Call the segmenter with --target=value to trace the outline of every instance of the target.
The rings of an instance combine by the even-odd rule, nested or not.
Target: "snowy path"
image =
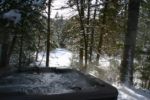
[[[49,63],[50,61],[49,66],[52,67],[67,68],[69,68],[71,64],[72,54],[69,50],[61,48],[57,48],[57,49],[51,51],[50,54],[50,58]],[[45,67],[46,59],[46,53],[44,52],[40,52],[38,56],[38,61],[31,64],[29,65],[32,66],[36,65],[41,67]]]

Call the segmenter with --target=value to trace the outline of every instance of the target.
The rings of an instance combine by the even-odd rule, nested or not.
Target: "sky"
[[[59,12],[57,13],[61,16],[62,14],[64,17],[65,18],[69,18],[76,14],[74,10],[73,12],[73,9],[67,8],[68,9],[59,10],[57,10],[63,6],[66,6],[67,0],[54,0],[54,2],[52,4],[53,8],[52,6],[51,18],[54,18],[57,12]]]

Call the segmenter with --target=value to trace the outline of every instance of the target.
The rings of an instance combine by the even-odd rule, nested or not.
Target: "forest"
[[[141,90],[147,90],[148,95],[146,96],[150,98],[150,78],[150,0],[64,0],[64,5],[58,8],[55,7],[55,2],[59,0],[0,0],[0,78],[3,73],[10,73],[14,70],[21,70],[26,68],[35,67],[41,67],[52,68],[54,67],[74,69],[78,70],[84,73],[88,73],[96,77],[105,81],[110,84],[122,84],[130,88],[130,87],[137,88]],[[58,58],[61,56],[56,57],[55,52],[62,52],[68,56],[69,54],[69,58],[65,57],[61,59]],[[58,13],[62,11],[67,11],[69,8],[70,12],[69,16]],[[142,100],[140,99],[119,99],[122,100]],[[55,62],[63,62],[59,64],[51,64]],[[57,11],[54,15],[53,10]],[[70,63],[66,65],[62,63]],[[142,99],[145,100],[150,100],[148,99]]]

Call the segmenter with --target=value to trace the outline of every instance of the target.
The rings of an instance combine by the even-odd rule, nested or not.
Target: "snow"
[[[17,9],[13,9],[9,11],[5,13],[4,12],[3,18],[8,20],[11,21],[12,21],[16,24],[20,22],[21,20],[21,14],[19,10]]]
[[[117,86],[118,85],[114,85],[118,90],[119,91],[118,100],[150,100],[150,94],[146,93],[144,92],[146,91],[140,91],[136,89],[132,88],[129,88],[123,85]]]
[[[133,88],[129,88],[125,86],[123,86],[113,85],[118,89],[119,93],[118,100],[150,100],[150,90],[147,90],[147,92],[142,90],[143,89],[138,89],[138,90]],[[72,55],[73,55],[72,52],[69,51],[65,49],[59,48],[57,49],[56,49],[49,53],[51,54],[50,59],[50,64],[52,64],[61,68],[64,68],[60,65],[67,65],[68,69],[71,63]],[[107,57],[109,56],[104,56],[100,58],[99,63],[100,65],[98,67],[106,70],[109,69],[110,69],[111,61],[112,59],[115,60],[120,64],[121,61],[120,58],[116,57],[118,58]],[[41,52],[39,55],[39,59],[38,59],[39,61],[44,57],[45,60],[45,55],[43,56],[44,52]],[[99,73],[96,70],[92,72],[88,72],[94,76],[97,76],[95,75]],[[45,61],[42,61],[42,63],[44,67],[45,65]],[[37,63],[39,63],[38,61]],[[72,77],[71,75],[70,77]],[[60,61],[61,60],[63,61]]]
[[[146,0],[142,0],[146,3],[149,1]]]
[[[6,93],[10,92],[23,93],[32,95],[33,94],[58,94],[71,92],[75,92],[77,88],[82,88],[80,89],[84,90],[88,88],[96,88],[94,84],[91,84],[88,80],[87,82],[86,78],[75,72],[59,73],[47,72],[49,73],[17,73],[6,77],[1,79],[0,82],[0,92],[6,92]]]
[[[57,49],[51,51],[50,54],[50,58],[49,62],[50,60],[49,66],[52,67],[67,68],[69,68],[71,64],[72,54],[69,50],[61,48],[57,48]],[[35,66],[35,65],[43,67],[45,67],[46,57],[46,53],[44,52],[40,52],[38,56],[38,62],[33,62],[35,63],[30,64],[30,66]]]
[[[33,0],[32,3],[33,5],[40,6],[42,5],[44,1],[42,0]]]
[[[145,91],[145,90],[140,89],[136,89],[132,87],[133,88],[128,88],[127,86],[121,85],[116,85],[112,84],[118,89],[119,93],[118,100],[150,100],[150,90]],[[100,68],[106,71],[106,72],[111,69],[112,63],[111,65],[111,61],[112,59],[118,62],[119,66],[121,63],[121,62],[120,58],[116,57],[118,58],[115,58],[107,56],[105,56],[105,55],[101,57],[99,61],[99,65],[98,68]],[[96,70],[88,73],[92,74],[90,75],[97,76],[98,72]],[[109,74],[113,76],[113,73],[112,72],[108,72],[111,73]],[[134,63],[137,63],[136,59],[135,61],[134,59]],[[107,78],[109,77],[108,75]],[[129,59],[130,61],[130,58]]]
[[[74,10],[70,8],[60,9],[61,8],[66,6],[67,2],[67,0],[53,0],[55,1],[51,4],[53,5],[52,10],[51,17],[54,18],[55,18],[56,13],[58,13],[58,14],[63,16],[65,19],[66,17],[66,19],[71,17],[77,14],[78,13]]]
[[[100,59],[99,62],[99,67],[106,70],[107,69],[109,68],[110,64],[109,58],[107,58],[109,57],[105,58],[104,57]]]
[[[121,63],[120,57],[112,57],[105,55],[104,55],[100,57],[99,62],[99,66],[96,66],[99,68],[105,70],[109,70],[112,64],[111,63],[112,60],[115,60],[118,64],[122,64]]]

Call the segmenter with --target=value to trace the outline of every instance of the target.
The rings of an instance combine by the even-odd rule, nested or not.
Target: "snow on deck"
[[[84,77],[79,74],[75,72],[60,73],[56,73],[51,72],[47,73],[17,73],[6,77],[1,79],[0,82],[0,92],[12,93],[16,92],[15,93],[35,94],[57,94],[73,92],[78,90],[79,89],[85,90],[86,89],[92,88],[96,88],[95,85],[91,85],[91,83],[84,78],[86,77]]]

